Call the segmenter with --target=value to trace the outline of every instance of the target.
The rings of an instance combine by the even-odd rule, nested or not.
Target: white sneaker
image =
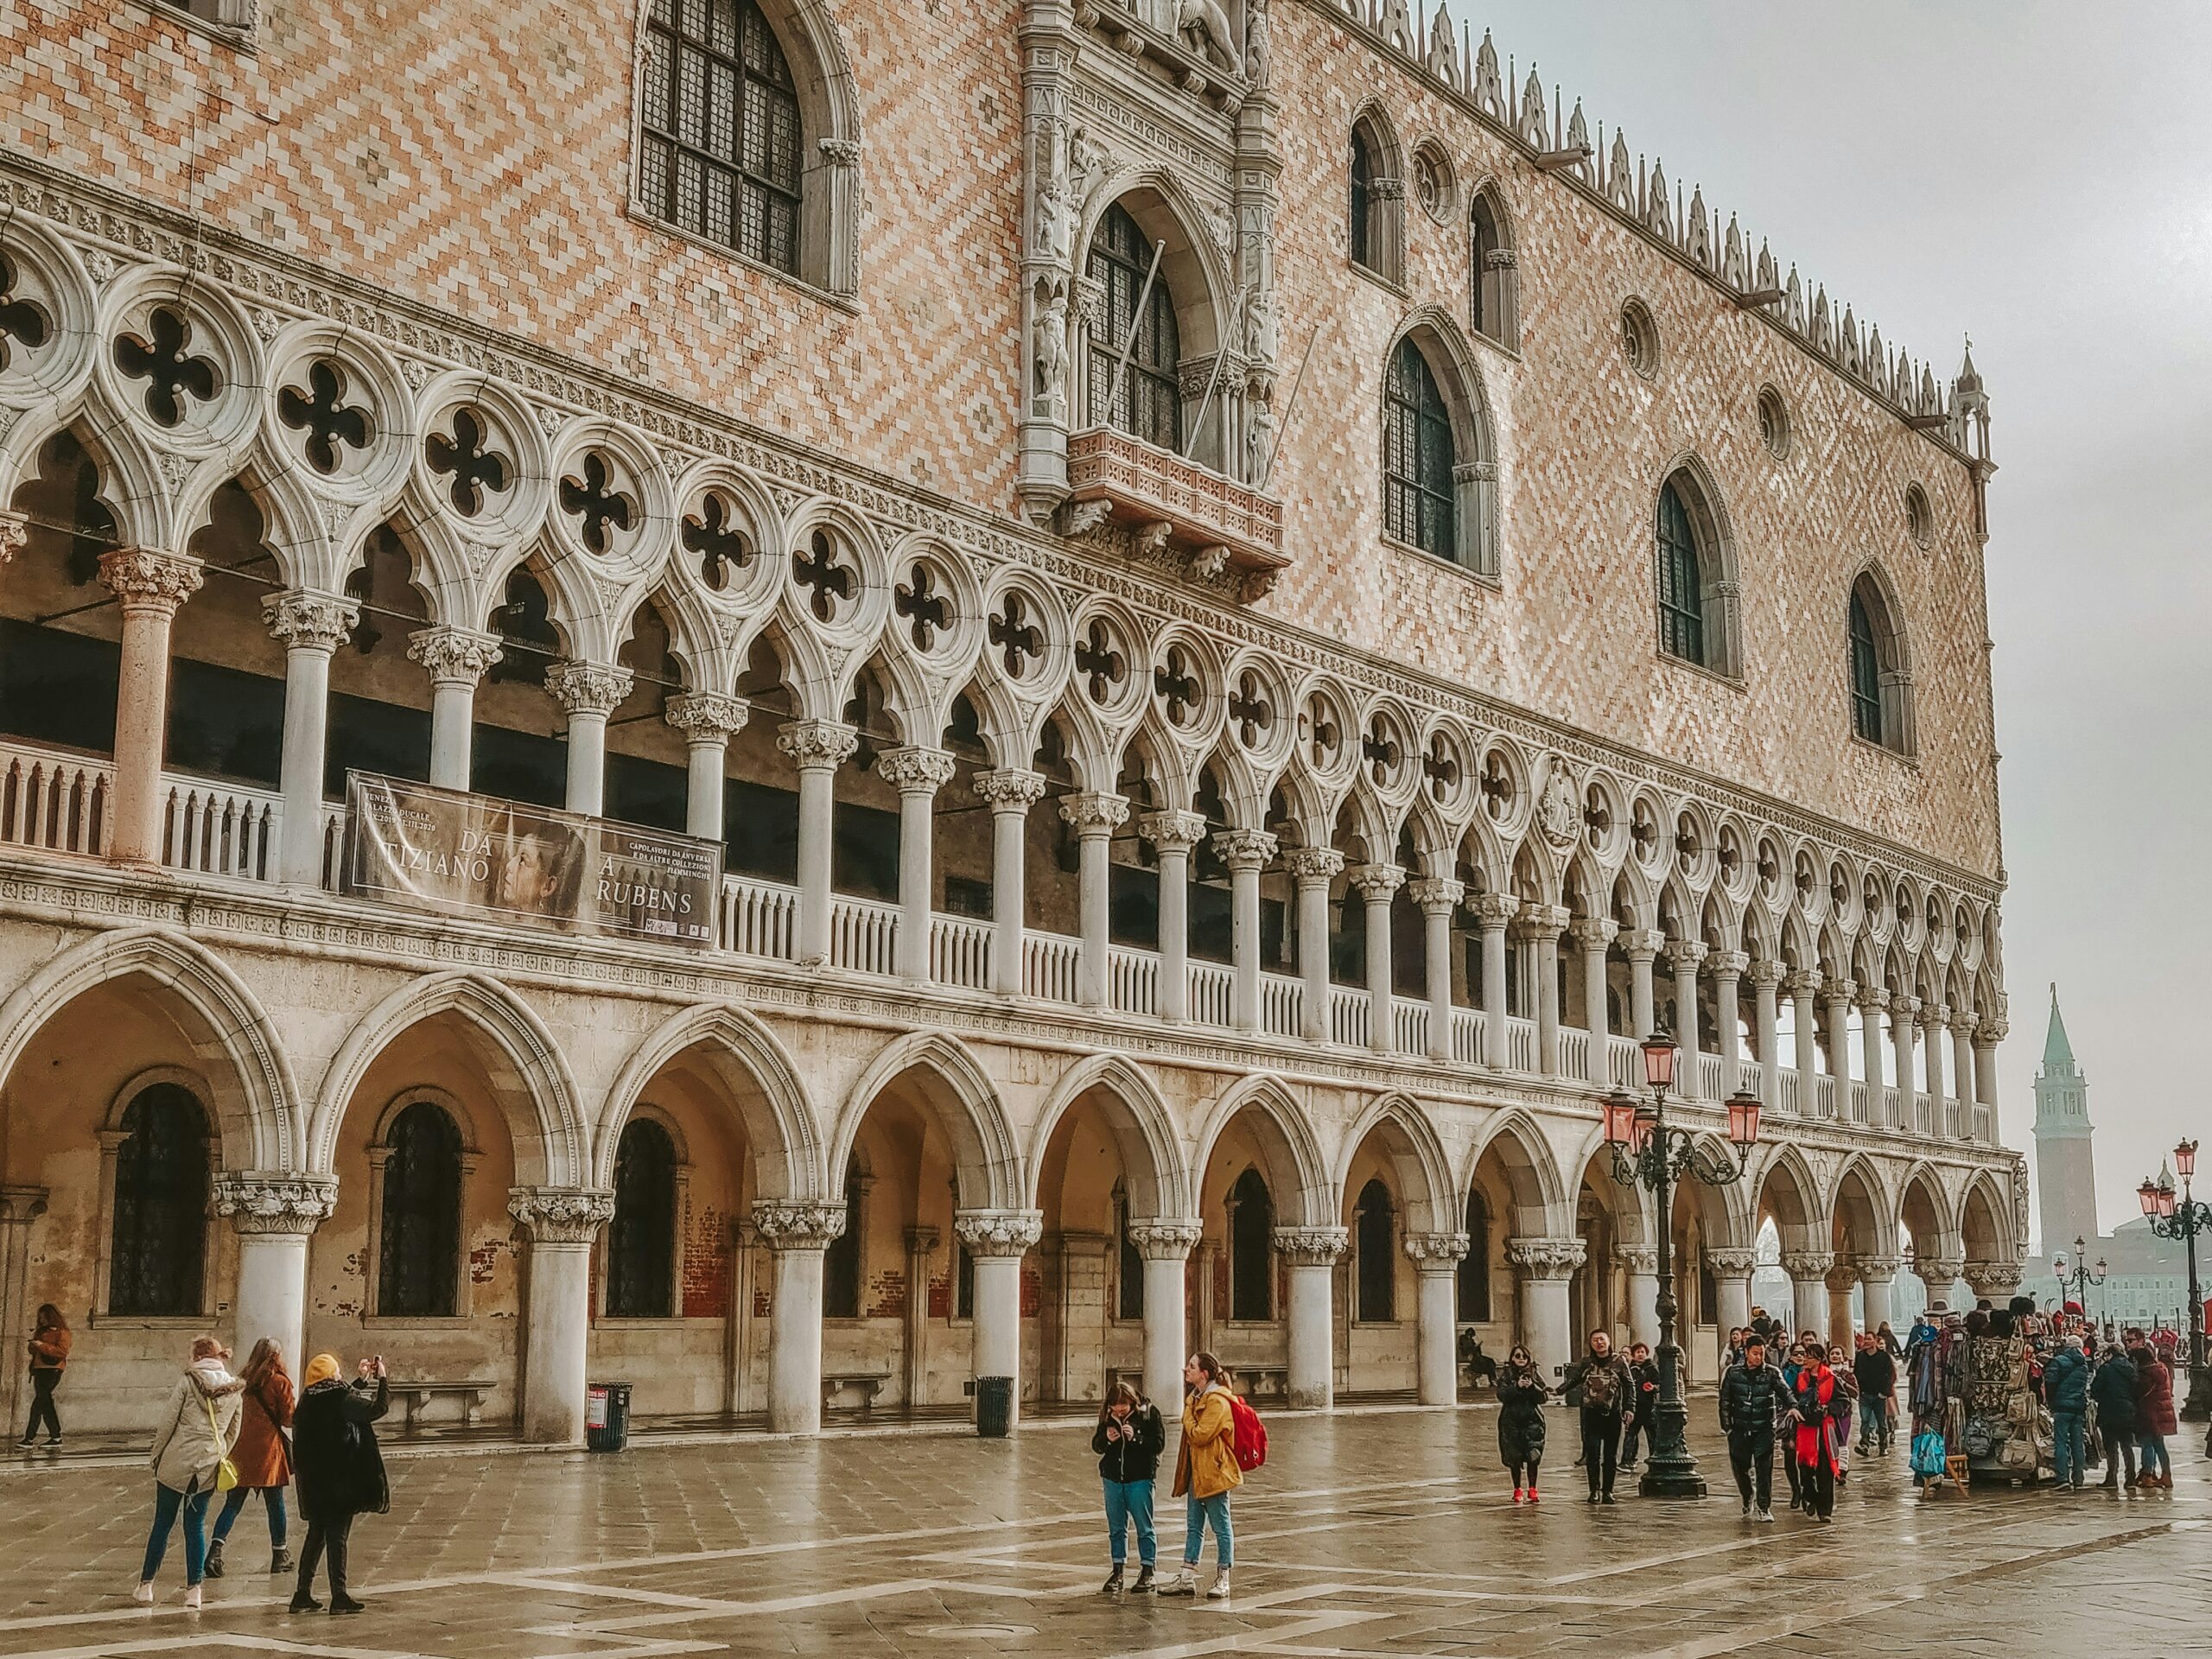
[[[188,1610],[199,1610],[202,1605],[202,1589],[200,1586],[194,1585],[188,1587],[183,1599],[183,1606]]]
[[[1759,1522],[1770,1524],[1774,1522],[1775,1517],[1770,1509],[1761,1509],[1757,1513],[1757,1517]]]
[[[140,1582],[132,1593],[132,1600],[143,1605],[151,1605],[155,1599],[155,1587],[151,1580]]]
[[[1155,1594],[1164,1597],[1188,1597],[1195,1595],[1197,1587],[1194,1574],[1186,1569],[1177,1573],[1175,1577],[1159,1586]]]
[[[1226,1599],[1230,1594],[1230,1577],[1228,1570],[1223,1570],[1205,1593],[1208,1599]]]

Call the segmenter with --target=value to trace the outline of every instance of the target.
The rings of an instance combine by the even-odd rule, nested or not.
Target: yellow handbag
[[[224,1456],[219,1459],[214,1488],[219,1493],[230,1491],[238,1484],[239,1477],[236,1465],[229,1457]],[[223,1445],[223,1435],[211,1396],[202,1398],[210,1420],[211,1431],[218,1446]]]

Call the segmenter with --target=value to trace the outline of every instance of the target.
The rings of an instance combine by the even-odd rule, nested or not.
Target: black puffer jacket
[[[1124,1427],[1136,1431],[1134,1438],[1107,1439],[1107,1430],[1113,1419],[1103,1414],[1094,1433],[1092,1449],[1100,1455],[1100,1473],[1103,1479],[1122,1483],[1154,1480],[1165,1443],[1164,1421],[1159,1410],[1149,1402],[1141,1401],[1127,1419]]]
[[[1753,1445],[1772,1441],[1779,1416],[1791,1408],[1792,1397],[1779,1367],[1767,1362],[1755,1368],[1745,1363],[1732,1367],[1723,1376],[1718,1394],[1720,1425],[1732,1437]]]
[[[332,1378],[311,1385],[298,1399],[293,1417],[293,1459],[301,1511],[311,1522],[364,1512],[384,1513],[389,1510],[389,1488],[373,1424],[389,1408],[389,1383],[378,1377],[372,1395]]]

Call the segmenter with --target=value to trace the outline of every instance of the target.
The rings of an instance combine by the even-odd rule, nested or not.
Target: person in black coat
[[[1659,1380],[1658,1368],[1647,1344],[1637,1342],[1631,1344],[1629,1357],[1630,1374],[1634,1381],[1634,1398],[1629,1410],[1618,1466],[1624,1472],[1636,1468],[1640,1441],[1649,1441]]]
[[[1626,1362],[1611,1350],[1608,1333],[1598,1330],[1590,1335],[1588,1352],[1569,1367],[1561,1382],[1570,1398],[1579,1400],[1585,1465],[1590,1486],[1589,1503],[1613,1503],[1613,1490],[1624,1414],[1632,1409],[1635,1384]]]
[[[1153,1519],[1154,1480],[1166,1438],[1161,1413],[1126,1382],[1116,1382],[1109,1390],[1093,1436],[1092,1450],[1098,1454],[1110,1544],[1112,1570],[1102,1590],[1109,1594],[1121,1590],[1125,1565],[1127,1533],[1131,1523],[1136,1530],[1141,1570],[1133,1590],[1139,1594],[1153,1591],[1157,1542]]]
[[[362,1611],[363,1604],[349,1596],[346,1586],[348,1539],[353,1521],[359,1513],[386,1513],[390,1508],[389,1487],[373,1426],[389,1408],[389,1384],[383,1357],[360,1362],[359,1381],[351,1387],[340,1379],[336,1359],[325,1353],[310,1362],[293,1416],[293,1460],[299,1508],[308,1523],[290,1611],[321,1611],[311,1592],[316,1568],[327,1549],[333,1615]]]
[[[1545,1443],[1544,1402],[1550,1394],[1525,1345],[1515,1344],[1497,1378],[1496,1389],[1500,1408],[1497,1429],[1501,1460],[1515,1478],[1514,1503],[1541,1501],[1537,1485]]]
[[[1771,1478],[1777,1423],[1789,1404],[1789,1392],[1779,1368],[1768,1362],[1765,1341],[1754,1332],[1747,1344],[1744,1363],[1727,1370],[1721,1382],[1719,1400],[1720,1424],[1728,1437],[1731,1463],[1742,1500],[1744,1517],[1771,1522]]]
[[[2104,1445],[2106,1470],[2103,1484],[2107,1491],[2119,1489],[2120,1470],[2124,1459],[2128,1488],[2133,1488],[2136,1479],[2136,1366],[2119,1344],[2108,1344],[2092,1373],[2088,1393],[2096,1412],[2096,1427]]]

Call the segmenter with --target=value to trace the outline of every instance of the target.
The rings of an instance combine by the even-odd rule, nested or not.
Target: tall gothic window
[[[1854,588],[1849,602],[1849,649],[1853,724],[1856,735],[1877,744],[1884,741],[1882,710],[1882,669],[1874,627],[1861,592]]]
[[[1508,346],[1517,346],[1517,276],[1515,251],[1507,238],[1504,219],[1489,190],[1477,193],[1470,208],[1471,255],[1470,321],[1474,331]]]
[[[1458,1319],[1464,1322],[1487,1322],[1491,1317],[1490,1266],[1489,1218],[1486,1204],[1479,1190],[1469,1191],[1463,1224],[1470,1241],[1467,1254],[1461,1258],[1457,1273]]]
[[[677,1195],[675,1149],[667,1130],[658,1123],[641,1117],[626,1124],[618,1145],[614,1185],[614,1210],[607,1236],[606,1308],[610,1318],[666,1319],[673,1316]]]
[[[755,0],[653,0],[648,18],[643,102],[640,194],[648,209],[679,227],[781,270],[797,273],[799,255],[798,219],[804,149],[798,99],[785,54]]]
[[[1152,267],[1153,245],[1125,208],[1116,203],[1107,209],[1094,235],[1086,262],[1086,275],[1103,290],[1103,322],[1090,334],[1088,374],[1090,423],[1115,427],[1160,448],[1180,452],[1179,334],[1173,300],[1164,272],[1154,276],[1141,312],[1137,302]],[[1133,327],[1135,334],[1117,391],[1115,385],[1116,370]]]
[[[1274,1217],[1270,1192],[1256,1168],[1248,1166],[1232,1185],[1229,1196],[1231,1320],[1266,1320],[1273,1318],[1274,1260],[1273,1245]]]
[[[1389,363],[1385,385],[1384,478],[1384,519],[1386,534],[1440,558],[1454,559],[1458,554],[1453,479],[1457,457],[1449,410],[1426,357],[1410,338],[1401,341]]]
[[[1348,223],[1350,258],[1356,264],[1371,268],[1374,264],[1371,220],[1374,208],[1373,189],[1376,170],[1372,146],[1362,129],[1356,125],[1350,135]]]
[[[1114,1196],[1116,1229],[1118,1243],[1118,1272],[1117,1318],[1125,1320],[1142,1319],[1144,1311],[1144,1265],[1142,1255],[1130,1237],[1128,1198],[1125,1188],[1116,1186]]]
[[[826,1248],[823,1266],[823,1308],[825,1318],[850,1319],[860,1318],[861,1272],[863,1259],[863,1208],[864,1177],[856,1158],[849,1163],[844,1183],[846,1223],[843,1233]]]
[[[1378,1179],[1370,1180],[1360,1192],[1357,1211],[1357,1318],[1363,1322],[1389,1322],[1395,1319],[1395,1265],[1393,1255],[1395,1243],[1395,1211],[1389,1188]]]
[[[420,1100],[404,1108],[392,1123],[383,1179],[377,1306],[378,1316],[402,1318],[452,1317],[454,1313],[460,1265],[462,1138],[451,1116],[434,1103]]]
[[[207,1121],[200,1103],[189,1090],[171,1083],[145,1088],[126,1106],[120,1122],[125,1136],[116,1153],[108,1313],[121,1317],[181,1317],[201,1313],[207,1206],[210,1178]]]
[[[1657,588],[1661,649],[1668,654],[1702,666],[1707,664],[1701,561],[1689,511],[1677,483],[1670,480],[1661,489],[1657,510]]]

